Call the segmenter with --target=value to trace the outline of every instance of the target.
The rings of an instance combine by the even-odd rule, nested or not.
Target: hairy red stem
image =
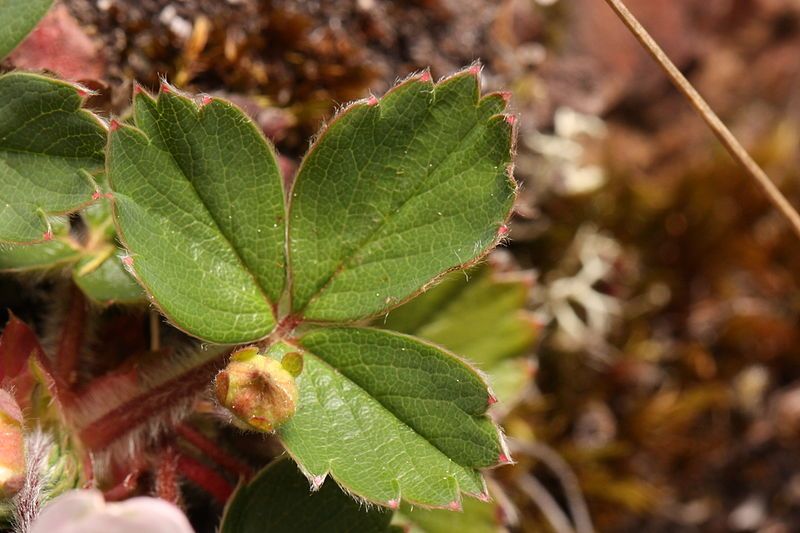
[[[135,429],[148,420],[153,418],[154,414],[160,414],[175,406],[177,402],[201,391],[208,385],[215,374],[224,364],[224,356],[211,360],[150,390],[144,391],[138,396],[110,411],[81,430],[80,437],[83,443],[91,450],[102,450],[108,446],[123,435]]]
[[[176,451],[170,444],[164,447],[159,455],[155,479],[155,489],[158,497],[176,505],[179,503],[180,497],[177,474],[179,467],[179,457]]]
[[[135,467],[119,484],[104,492],[104,499],[107,501],[121,501],[131,496],[137,488],[138,482],[141,476],[142,472],[141,468]]]
[[[252,469],[247,465],[234,457],[200,432],[186,424],[182,424],[177,427],[177,433],[184,439],[212,460],[224,468],[249,480],[253,473]]]
[[[183,454],[179,454],[178,459],[178,470],[185,478],[194,483],[211,495],[216,500],[223,506],[233,492],[233,487],[227,480],[214,470],[197,460]]]
[[[70,294],[70,304],[62,326],[55,358],[55,369],[58,376],[70,386],[75,384],[78,376],[77,372],[81,349],[85,336],[87,309],[87,301],[79,289],[73,284]]]

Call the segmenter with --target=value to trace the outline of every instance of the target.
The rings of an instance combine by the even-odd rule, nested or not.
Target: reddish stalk
[[[233,486],[223,477],[218,473],[204,464],[188,456],[179,453],[177,463],[180,474],[210,494],[215,500],[224,505],[234,490]]]
[[[126,499],[132,495],[138,486],[138,482],[141,476],[142,472],[141,468],[135,467],[133,471],[128,474],[119,484],[104,492],[104,497],[106,501],[120,501]]]
[[[55,368],[57,375],[70,387],[76,383],[78,374],[77,372],[81,350],[85,336],[87,311],[87,302],[80,290],[73,283],[70,293],[70,304],[62,326],[55,358]]]
[[[276,340],[286,340],[302,321],[302,320],[299,316],[291,315],[282,319],[271,334],[265,339],[258,344],[262,347],[266,347]]]
[[[180,495],[177,472],[179,468],[179,457],[176,451],[170,444],[164,447],[159,455],[155,479],[155,489],[158,497],[176,505],[179,503]]]
[[[182,424],[177,427],[177,434],[219,465],[229,471],[239,475],[245,479],[249,479],[253,473],[252,469],[246,464],[231,456],[230,454],[200,432],[186,424]]]
[[[150,390],[145,390],[138,396],[110,411],[80,430],[80,439],[90,450],[103,450],[122,436],[138,428],[156,415],[166,412],[175,407],[177,403],[201,391],[208,385],[215,374],[224,364],[224,358],[220,357],[211,360],[200,366],[178,376]]]

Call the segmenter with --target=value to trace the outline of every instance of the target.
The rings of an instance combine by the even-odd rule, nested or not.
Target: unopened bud
[[[23,415],[18,405],[12,395],[6,391],[0,389],[0,499],[5,499],[10,497],[20,490],[24,481],[26,463],[25,458],[25,446],[23,430]]]
[[[297,406],[298,392],[293,375],[278,360],[259,354],[257,348],[251,347],[237,351],[233,354],[229,363],[216,377],[215,385],[217,397],[221,404],[234,414],[236,418],[248,427],[261,431],[270,432],[293,416]],[[302,358],[298,366],[294,357],[287,361],[287,365],[294,371],[302,368]]]

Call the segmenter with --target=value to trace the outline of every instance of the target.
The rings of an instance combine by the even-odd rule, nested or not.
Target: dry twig
[[[606,2],[638,40],[662,68],[670,79],[689,101],[732,156],[761,187],[769,199],[790,223],[796,234],[800,237],[800,215],[770,179],[762,168],[758,165],[702,97],[624,4],[623,0],[605,0]]]

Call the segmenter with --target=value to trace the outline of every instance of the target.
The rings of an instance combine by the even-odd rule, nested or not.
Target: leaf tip
[[[129,255],[125,255],[121,257],[121,261],[123,265],[129,268],[133,267],[133,257]]]
[[[213,102],[213,97],[207,94],[203,94],[200,103],[201,107],[204,107],[208,105]]]
[[[399,499],[390,499],[387,503],[388,508],[394,510],[398,509],[399,507]]]
[[[509,464],[513,462],[510,457],[506,452],[501,452],[498,457],[498,463],[502,465],[503,464]]]
[[[313,476],[310,481],[312,491],[317,492],[321,488],[324,483],[326,479],[326,475],[321,475]]]
[[[508,235],[510,231],[509,227],[508,226],[504,224],[503,226],[502,224],[498,230],[498,234],[500,237],[504,237]]]
[[[423,82],[427,83],[432,81],[432,77],[429,69],[425,69],[419,77],[419,80]]]
[[[378,98],[371,94],[367,100],[367,105],[372,107],[377,105],[378,103]]]
[[[42,237],[44,241],[52,241],[53,239],[53,232],[50,230],[48,230],[44,232]]]
[[[475,497],[480,501],[486,503],[490,502],[491,498],[487,492],[481,492]]]
[[[505,115],[505,122],[511,126],[513,127],[516,123],[517,119],[516,115],[510,114],[509,115]]]
[[[503,91],[499,93],[500,96],[504,101],[507,104],[511,101],[512,93],[508,91]]]
[[[164,94],[168,94],[174,91],[172,87],[166,80],[167,79],[162,79],[160,82],[159,90],[160,88],[160,93]]]
[[[475,62],[468,68],[468,72],[472,75],[476,77],[480,75],[482,68],[482,66],[480,62]]]
[[[99,200],[99,199],[103,197],[103,195],[99,190],[98,192],[97,190],[93,192],[91,197],[93,201]]]
[[[109,131],[114,132],[118,130],[120,125],[118,121],[115,119],[111,119],[109,123]]]
[[[74,86],[77,93],[82,99],[86,99],[87,97],[94,96],[98,95],[98,92],[90,89],[84,85],[75,83]]]
[[[447,508],[452,511],[462,511],[462,506],[460,501],[456,500],[454,500],[447,505]]]
[[[488,397],[488,401],[487,402],[489,406],[491,406],[499,402],[496,396],[493,395],[495,394],[490,393]]]
[[[134,96],[141,94],[144,90],[143,88],[138,82],[134,81],[133,84],[133,92]]]

